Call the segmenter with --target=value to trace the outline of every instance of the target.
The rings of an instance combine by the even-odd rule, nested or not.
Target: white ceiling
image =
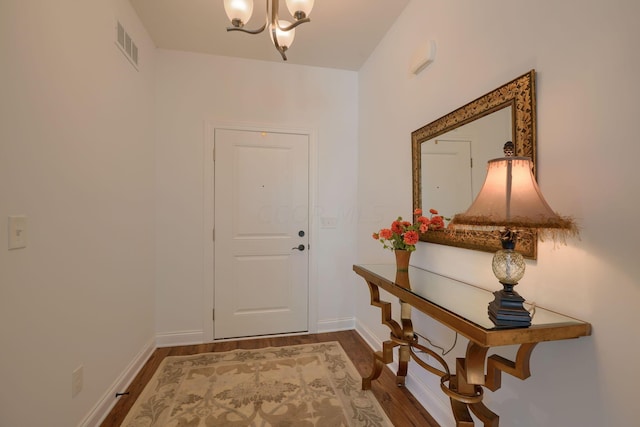
[[[295,42],[287,52],[288,63],[352,70],[358,70],[368,57],[406,6],[410,0],[316,0],[310,16],[311,22],[303,24],[296,28]],[[169,49],[281,62],[281,57],[271,42],[268,32],[252,35],[239,32],[227,32],[226,27],[230,25],[223,6],[223,0],[129,0],[158,48]],[[252,29],[260,27],[265,21],[265,0],[254,0],[254,15],[245,28]],[[285,4],[281,0],[280,17],[292,21]]]

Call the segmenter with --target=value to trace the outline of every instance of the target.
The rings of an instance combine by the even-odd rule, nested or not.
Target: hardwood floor
[[[273,346],[280,346],[315,343],[330,341],[338,341],[344,349],[361,375],[369,375],[372,364],[372,352],[370,348],[357,332],[352,330],[328,333],[294,336],[265,338],[220,342],[196,345],[162,348],[156,349],[134,380],[128,390],[129,394],[120,397],[117,403],[101,425],[101,427],[119,427],[135,401],[151,378],[165,356],[188,355],[207,352],[226,351],[237,349],[252,349]],[[438,427],[439,425],[406,388],[395,386],[395,375],[388,367],[377,380],[372,382],[372,392],[396,427],[415,426],[431,426]]]

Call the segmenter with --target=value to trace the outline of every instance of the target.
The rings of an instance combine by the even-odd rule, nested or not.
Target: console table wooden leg
[[[405,334],[402,326],[392,319],[391,304],[380,299],[380,293],[378,285],[370,281],[366,281],[369,287],[371,299],[371,305],[381,308],[381,317],[382,323],[391,329],[391,340],[383,342],[383,350],[374,353],[372,371],[370,375],[362,380],[362,389],[366,390],[371,388],[371,382],[379,377],[382,371],[383,367],[393,361],[393,348],[403,343],[402,338]],[[406,361],[404,365],[401,361],[398,373],[398,378],[402,377],[401,383],[404,384],[404,378],[407,372],[407,363],[410,357],[409,349],[402,350],[402,348],[408,346],[402,345],[400,354],[405,354]],[[407,309],[402,310],[404,314]],[[406,320],[402,320],[404,325]],[[412,329],[410,334],[413,335]]]
[[[484,427],[499,427],[499,416],[493,412],[481,402],[477,403],[468,405],[472,411],[483,423]]]
[[[413,327],[411,319],[411,305],[401,300],[400,300],[402,339],[398,341],[400,346],[399,351],[399,358],[398,369],[396,377],[396,384],[399,386],[405,386],[406,378],[408,371],[408,365],[411,358],[411,350],[410,345],[415,342]]]
[[[487,359],[488,347],[483,347],[470,341],[468,345],[465,357],[456,359],[456,374],[442,377],[445,382],[449,376],[449,388],[445,387],[442,380],[443,390],[450,397],[452,409],[457,427],[469,427],[474,425],[469,409],[478,417],[485,427],[499,427],[499,416],[488,408],[482,401],[483,397],[483,387],[494,391],[500,388],[501,382],[501,371],[521,379],[525,379],[530,376],[529,363],[530,357],[536,343],[521,344],[517,354],[515,362],[494,354]],[[485,360],[487,371],[485,376]]]
[[[498,427],[498,416],[487,408],[482,402],[483,397],[484,373],[484,362],[489,348],[480,346],[470,341],[468,345],[465,357],[456,359],[456,366],[455,375],[444,375],[441,379],[441,388],[450,398],[452,410],[457,427],[470,427],[475,425],[469,409],[481,419],[485,427]],[[449,383],[446,388],[447,379]]]
[[[373,365],[371,373],[368,377],[362,379],[362,390],[369,390],[371,387],[371,382],[379,377],[385,365],[391,363],[393,360],[393,348],[399,345],[393,341],[385,341],[383,344],[383,350],[374,353],[373,358]]]
[[[465,403],[452,399],[450,399],[451,403],[452,410],[456,424],[456,427],[474,427],[474,422]]]
[[[406,377],[408,372],[408,367],[409,361],[411,357],[410,348],[408,345],[401,345],[399,349],[399,355],[398,370],[396,376],[396,384],[401,387],[405,386]]]

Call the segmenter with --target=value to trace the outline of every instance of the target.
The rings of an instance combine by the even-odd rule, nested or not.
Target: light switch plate
[[[16,249],[25,248],[27,244],[27,220],[26,216],[9,216],[8,219],[9,236],[8,249]]]

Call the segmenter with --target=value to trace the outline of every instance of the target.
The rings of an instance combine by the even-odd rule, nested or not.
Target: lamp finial
[[[504,144],[503,148],[504,156],[507,157],[513,157],[515,154],[515,146],[513,142],[512,141],[508,141]]]

